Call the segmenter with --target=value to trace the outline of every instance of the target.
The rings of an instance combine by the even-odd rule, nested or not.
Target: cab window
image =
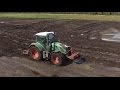
[[[43,36],[37,36],[37,41],[40,42],[44,42],[45,43],[46,42],[46,38]]]
[[[57,42],[58,40],[56,36],[57,35],[51,34],[49,34],[48,37],[51,42]]]

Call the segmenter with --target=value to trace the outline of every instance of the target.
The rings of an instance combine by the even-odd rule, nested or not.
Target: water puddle
[[[116,28],[111,28],[102,32],[100,32],[101,40],[105,41],[116,42],[120,42],[120,30],[114,29]]]
[[[120,33],[115,33],[117,34],[105,34],[104,37],[103,35],[101,39],[105,41],[120,42]]]
[[[95,34],[91,34],[90,39],[92,40],[96,39],[100,39],[104,41],[115,42],[119,42],[120,44],[120,30],[113,28],[109,28],[109,29],[102,31],[97,34],[93,35]]]

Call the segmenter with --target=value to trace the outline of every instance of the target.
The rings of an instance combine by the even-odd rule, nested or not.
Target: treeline
[[[82,14],[90,14],[103,15],[120,15],[120,12],[79,12]]]
[[[120,15],[120,12],[47,12],[50,13],[63,14],[86,14],[99,15]]]

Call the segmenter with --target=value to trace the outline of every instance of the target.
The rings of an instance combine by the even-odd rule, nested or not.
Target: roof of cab
[[[40,32],[34,35],[41,36],[45,36],[50,33],[54,34],[54,32]]]

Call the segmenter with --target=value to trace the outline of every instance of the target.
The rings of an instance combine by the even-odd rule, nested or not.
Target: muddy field
[[[0,20],[0,71],[0,75],[3,76],[119,76],[119,70],[115,71],[114,73],[115,75],[112,75],[113,71],[109,71],[112,70],[116,70],[111,68],[113,67],[119,68],[120,66],[120,47],[119,38],[117,38],[118,42],[111,42],[102,40],[103,37],[107,37],[103,35],[105,34],[114,33],[119,33],[120,31],[120,23],[116,22],[110,22],[94,21],[90,21],[70,20],[50,20],[44,19],[36,20],[30,19],[32,20]],[[31,61],[22,53],[24,49],[27,49],[29,45],[32,41],[32,36],[36,33],[41,32],[44,31],[54,31],[62,42],[73,47],[77,49],[80,53],[86,60],[85,64],[81,65],[78,65],[74,63],[72,63],[63,67],[56,67],[45,62],[40,62],[40,63],[32,61]],[[111,72],[111,74],[109,73],[110,74],[105,73],[107,69],[102,67],[109,67],[107,66],[111,67],[107,72]],[[90,65],[95,67],[91,69]],[[83,67],[87,68],[85,71]],[[99,72],[104,72],[102,73],[100,74]],[[116,74],[115,73],[116,71],[118,73]]]

